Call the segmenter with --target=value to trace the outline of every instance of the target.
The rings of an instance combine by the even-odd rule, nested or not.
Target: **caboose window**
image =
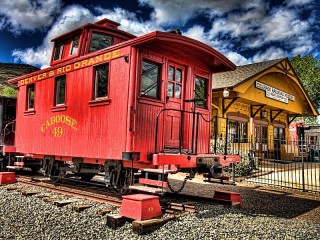
[[[66,76],[64,75],[56,78],[55,85],[55,105],[64,104],[65,102],[66,83]]]
[[[106,48],[112,45],[112,37],[108,35],[101,33],[99,33],[93,32],[91,38],[90,46],[89,51],[89,52],[93,52],[98,50]]]
[[[204,108],[208,107],[206,106],[207,94],[207,79],[206,79],[196,76],[195,85],[195,99],[196,99],[195,103],[196,107]]]
[[[182,81],[182,70],[172,66],[169,66],[168,73],[168,91],[167,96],[169,97],[181,99]]]
[[[161,66],[157,64],[145,61],[143,61],[142,66],[142,80],[141,95],[155,98],[159,99],[159,83],[161,68]]]
[[[102,65],[95,67],[95,88],[94,97],[95,99],[105,97],[109,96],[108,95],[108,79],[109,65],[107,64],[103,64],[105,65]]]
[[[31,84],[27,86],[27,108],[28,110],[33,109],[34,109],[34,99],[35,93],[34,95],[35,91],[35,84]]]
[[[71,55],[73,55],[77,53],[78,52],[79,42],[80,35],[76,35],[78,36],[75,36],[73,40],[71,49],[70,54]]]
[[[56,44],[54,51],[54,55],[53,60],[54,61],[61,59],[63,50],[63,44],[61,43],[57,43],[59,44]]]

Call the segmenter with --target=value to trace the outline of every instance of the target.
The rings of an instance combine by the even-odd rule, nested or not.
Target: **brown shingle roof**
[[[251,77],[252,77],[273,66],[277,64],[287,58],[280,58],[282,59],[278,59],[246,65],[238,66],[235,71],[231,71],[227,72],[219,73],[213,75],[213,79],[212,88],[215,89],[219,89],[227,87],[231,88],[237,85]]]

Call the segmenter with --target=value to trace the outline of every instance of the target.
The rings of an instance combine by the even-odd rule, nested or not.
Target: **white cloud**
[[[224,54],[226,55],[226,57],[230,60],[236,65],[238,66],[247,64],[251,63],[251,59],[248,59],[241,55],[241,54],[234,52],[228,52]]]
[[[272,15],[266,18],[262,27],[261,28],[265,38],[265,41],[280,41],[292,38],[303,33],[307,32],[309,28],[309,25],[307,21],[301,21],[298,17],[297,13],[294,10],[280,9],[275,11]]]
[[[217,0],[214,1],[210,0],[174,0],[170,1],[166,0],[139,0],[140,4],[149,6],[155,9],[154,10],[152,17],[157,24],[179,24],[183,25],[190,19],[194,17],[198,14],[207,14],[211,16],[211,17],[224,14],[235,9],[248,9],[258,5],[264,1],[260,0]]]
[[[44,39],[42,45],[35,48],[19,49],[15,49],[12,54],[16,61],[21,61],[28,64],[33,65],[37,65],[43,68],[48,67],[52,51],[53,44],[51,42],[52,39],[57,37],[86,23],[94,21],[94,17],[89,10],[78,5],[72,5],[64,10],[64,11],[57,21],[54,23]]]
[[[261,52],[261,51],[255,54],[253,57],[252,61],[255,62],[259,62],[276,59],[283,58],[288,56],[287,51],[286,53],[283,49],[272,46],[265,50],[267,51]]]
[[[122,25],[118,28],[125,31],[126,31],[138,36],[144,34],[157,30],[161,30],[162,28],[158,26],[153,22],[151,21],[147,21],[143,22],[138,19],[135,13],[133,13],[121,8],[107,9],[100,8],[96,8],[96,9],[100,15],[99,15],[95,17],[95,21],[97,21],[103,18],[106,18],[119,23]]]
[[[247,0],[243,1],[233,0],[200,0],[196,1],[190,0],[176,0],[172,1],[162,0],[139,0],[140,4],[155,8],[150,20],[143,20],[137,17],[137,14],[118,7],[113,9],[95,8],[95,15],[89,10],[79,5],[73,5],[66,8],[51,26],[41,46],[22,50],[14,50],[13,55],[17,60],[34,65],[48,66],[52,48],[51,39],[82,25],[89,22],[95,22],[105,17],[121,24],[119,28],[138,36],[157,30],[169,29],[174,24],[183,29],[185,22],[200,14],[211,21],[211,29],[206,30],[205,26],[195,25],[188,29],[184,29],[183,35],[196,39],[214,48],[226,56],[237,65],[241,65],[249,63],[296,55],[303,55],[315,51],[317,45],[312,34],[310,34],[310,27],[315,19],[313,14],[305,20],[300,19],[298,9],[288,8],[284,5],[271,9],[265,1],[259,0]],[[247,54],[256,49],[261,50],[252,57],[246,57],[240,52],[245,50]],[[9,21],[4,22],[0,18],[0,29],[6,27]],[[286,5],[299,4],[295,0]],[[307,3],[313,2],[309,0],[301,0]],[[19,0],[20,3],[28,0]],[[48,2],[52,0],[42,0]],[[274,47],[269,47],[271,43]]]
[[[53,44],[51,43],[51,39],[55,38],[65,33],[89,22],[93,23],[104,18],[107,18],[121,24],[120,29],[138,35],[147,33],[159,28],[151,22],[139,22],[135,14],[120,8],[116,8],[111,10],[109,9],[95,8],[99,15],[93,15],[91,11],[79,5],[73,5],[64,9],[61,15],[51,27],[43,41],[42,45],[35,48],[19,49],[14,50],[12,54],[16,62],[21,61],[28,64],[40,66],[42,68],[48,67],[49,65]]]
[[[289,6],[304,6],[314,2],[314,0],[286,0],[285,3]]]
[[[5,26],[7,29],[17,35],[19,35],[23,30],[32,31],[36,29],[47,27],[51,25],[53,21],[55,16],[60,12],[61,6],[61,0],[2,0],[0,7],[0,14],[3,18],[0,24],[0,29]]]
[[[209,39],[209,37],[207,33],[205,33],[205,31],[204,27],[199,25],[196,25],[191,28],[190,28],[185,32],[183,32],[183,36],[184,35],[188,37],[192,38],[204,43],[209,44],[211,43]]]

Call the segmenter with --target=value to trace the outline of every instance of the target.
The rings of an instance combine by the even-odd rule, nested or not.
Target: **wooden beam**
[[[288,125],[289,125],[299,116],[301,115],[299,114],[292,115],[288,114]],[[290,121],[289,118],[292,117],[292,118]]]
[[[222,103],[223,117],[224,115],[229,108],[239,97],[234,97],[236,98],[224,98],[222,99]],[[226,100],[228,99],[232,101],[225,107],[225,100]]]
[[[252,105],[250,106],[251,110],[251,117],[255,117],[256,115],[265,105]],[[253,107],[260,107],[256,110],[257,111],[253,113]]]
[[[275,119],[275,118],[284,110],[271,110],[270,112],[270,116],[271,124]],[[271,116],[274,115],[271,113],[276,112],[277,112],[275,116]]]

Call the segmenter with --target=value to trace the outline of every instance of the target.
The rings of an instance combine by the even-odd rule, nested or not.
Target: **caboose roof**
[[[103,19],[92,24],[93,23],[88,23],[81,26],[75,29],[57,37],[51,40],[53,42],[59,41],[73,35],[78,32],[82,31],[82,30],[87,28],[104,29],[104,31],[107,27],[109,31],[110,30],[114,32],[121,33],[121,34],[130,38],[135,38],[136,36],[127,32],[120,30],[117,28],[121,25],[119,23],[112,21],[108,19],[105,18]]]
[[[120,43],[98,51],[87,54],[72,60],[55,65],[51,67],[34,72],[30,74],[9,80],[8,82],[12,84],[18,83],[21,80],[52,70],[62,67],[68,64],[72,64],[79,61],[101,54],[112,51],[122,48],[130,46],[136,47],[140,46],[144,46],[154,48],[156,47],[171,53],[178,56],[191,56],[211,68],[215,73],[220,72],[235,70],[236,66],[228,59],[223,55],[216,50],[209,46],[203,43],[185,36],[180,35],[172,33],[166,32],[155,31]]]
[[[166,32],[155,31],[145,35],[129,40],[133,46],[140,46],[144,45],[152,47],[158,47],[163,50],[167,51],[173,54],[177,54],[179,56],[189,55],[196,59],[200,60],[211,68],[215,73],[220,72],[235,70],[236,66],[227,58],[219,52],[211,47],[201,42],[182,35]]]

